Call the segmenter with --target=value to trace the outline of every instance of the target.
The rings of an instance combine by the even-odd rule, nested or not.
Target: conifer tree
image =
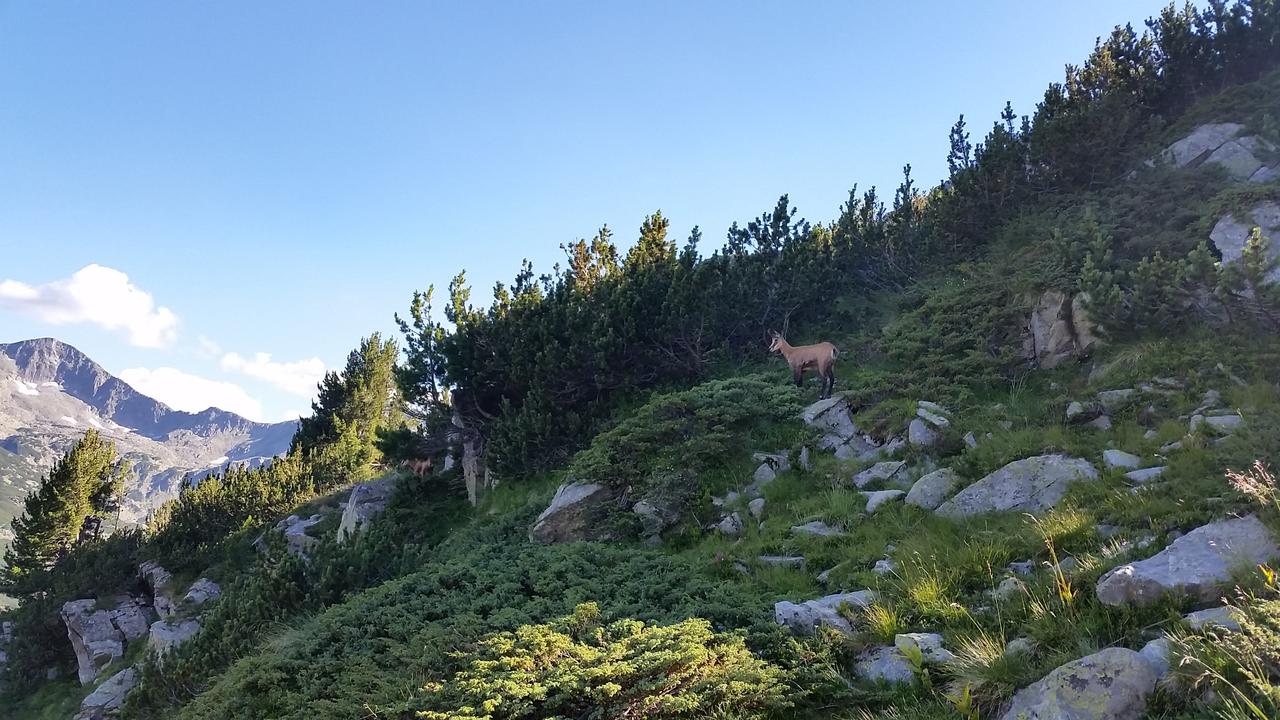
[[[114,446],[90,429],[54,466],[42,480],[37,490],[26,498],[22,515],[13,520],[12,527],[15,537],[11,547],[5,553],[5,567],[0,576],[0,585],[5,591],[18,596],[28,596],[43,590],[42,578],[60,556],[75,544],[87,518],[96,513],[105,513],[114,509],[122,478],[116,460]]]

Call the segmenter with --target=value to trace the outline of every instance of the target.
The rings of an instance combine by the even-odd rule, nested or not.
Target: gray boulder
[[[855,664],[854,671],[856,675],[864,680],[894,684],[910,684],[914,679],[913,669],[900,650],[896,647],[885,646],[873,649],[862,654]]]
[[[1170,656],[1171,644],[1168,638],[1162,637],[1150,641],[1143,646],[1139,653],[1150,665],[1158,681],[1163,680],[1171,672],[1171,661]]]
[[[651,544],[657,544],[661,542],[662,534],[668,529],[678,524],[680,517],[678,509],[665,502],[655,498],[646,498],[635,503],[632,507],[632,511],[639,518],[641,526],[641,537]]]
[[[1056,669],[1039,681],[1018,692],[1001,718],[1005,720],[1139,720],[1145,716],[1148,697],[1155,691],[1156,675],[1150,664],[1139,653],[1123,648],[1110,648],[1066,664]]]
[[[167,617],[175,612],[177,603],[172,595],[172,591],[169,586],[172,576],[170,572],[154,561],[145,561],[139,565],[139,574],[153,594],[153,608],[160,617]]]
[[[924,475],[912,485],[905,498],[906,503],[928,510],[933,510],[943,503],[960,483],[960,478],[952,469],[944,468]]]
[[[821,521],[812,521],[801,525],[791,526],[791,534],[824,537],[830,537],[841,536],[845,534],[843,530],[829,525]]]
[[[1203,418],[1203,424],[1220,434],[1228,434],[1239,428],[1243,424],[1243,420],[1242,416],[1234,414],[1229,415],[1207,416]]]
[[[1113,426],[1112,422],[1109,416],[1105,415],[1101,415],[1084,424],[1096,430],[1105,431],[1111,430]]]
[[[863,488],[875,482],[885,482],[900,476],[906,465],[904,461],[887,461],[877,463],[854,476],[853,483],[857,488]]]
[[[1258,156],[1273,151],[1275,146],[1256,136],[1248,136],[1227,141],[1208,156],[1204,163],[1216,165],[1225,169],[1232,178],[1239,180],[1249,180],[1267,166]]]
[[[932,447],[938,444],[941,440],[941,436],[931,425],[920,418],[913,418],[908,425],[908,441],[911,445],[921,447]]]
[[[193,619],[181,619],[171,618],[154,622],[150,628],[148,642],[148,646],[159,655],[163,655],[173,648],[187,641],[195,635],[201,628],[200,623]]]
[[[1168,593],[1185,593],[1202,602],[1214,602],[1228,586],[1234,569],[1270,562],[1280,556],[1280,548],[1265,526],[1254,515],[1242,518],[1223,520],[1200,527],[1178,538],[1162,551],[1147,559],[1114,568],[1099,579],[1096,589],[1098,600],[1109,605],[1149,605]]]
[[[812,635],[819,626],[831,627],[847,635],[854,635],[854,629],[839,611],[841,607],[846,605],[856,608],[865,608],[876,600],[876,594],[868,589],[855,592],[834,594],[798,603],[783,601],[775,603],[775,622],[786,627],[793,633],[799,635]]]
[[[1135,470],[1125,473],[1125,477],[1132,482],[1139,484],[1144,484],[1153,481],[1163,474],[1165,470],[1165,466],[1158,466],[1149,468]]]
[[[183,597],[183,601],[195,606],[200,606],[210,601],[218,599],[221,594],[220,586],[207,578],[199,578],[192,585],[188,591]]]
[[[737,511],[723,517],[715,527],[719,533],[728,537],[737,537],[741,535],[744,529],[744,524],[740,514]]]
[[[323,521],[323,515],[314,514],[306,518],[302,518],[296,515],[290,515],[276,524],[275,529],[283,535],[288,552],[299,557],[306,558],[311,550],[319,543],[319,539],[308,534],[307,530]]]
[[[802,418],[805,424],[831,435],[846,439],[853,437],[859,431],[852,418],[852,410],[847,400],[839,395],[826,399],[820,400],[805,408],[802,414]]]
[[[1186,137],[1170,145],[1163,154],[1164,159],[1181,168],[1194,167],[1205,161],[1216,150],[1229,141],[1234,139],[1245,127],[1236,123],[1216,123],[1202,125],[1196,128]]]
[[[1105,466],[1109,468],[1135,469],[1141,466],[1142,462],[1141,458],[1137,456],[1127,452],[1115,449],[1108,449],[1103,451],[1103,461]]]
[[[344,509],[337,532],[337,539],[339,543],[355,536],[365,526],[384,512],[395,487],[395,478],[386,478],[379,480],[355,485],[351,491]]]
[[[1253,228],[1258,226],[1263,237],[1271,240],[1268,253],[1272,259],[1280,258],[1280,203],[1273,201],[1264,201],[1253,207],[1245,218],[1239,219],[1233,214],[1226,214],[1216,223],[1210,233],[1210,239],[1220,252],[1224,266],[1241,260],[1244,248]],[[1272,283],[1280,281],[1280,267],[1267,274],[1267,281]]]
[[[758,521],[762,519],[766,500],[763,498],[757,498],[750,501],[748,505],[748,511],[750,515]]]
[[[1054,507],[1064,496],[1071,484],[1079,481],[1097,479],[1099,473],[1090,463],[1081,459],[1054,454],[1032,457],[1012,462],[974,483],[934,510],[937,515],[954,519],[990,512],[1040,512]]]
[[[602,521],[617,502],[614,493],[603,485],[595,483],[571,482],[560,485],[549,506],[538,516],[528,534],[532,541],[545,544],[589,540],[606,540],[615,539],[613,530]]]
[[[1229,606],[1220,606],[1190,613],[1184,616],[1184,620],[1188,623],[1192,630],[1198,631],[1210,626],[1216,626],[1229,631],[1240,631],[1240,620],[1244,614],[1237,608]]]
[[[887,504],[902,498],[906,494],[901,490],[885,490],[881,491],[864,491],[860,493],[867,498],[866,512],[869,514],[875,513],[878,509]]]
[[[1102,391],[1097,394],[1097,398],[1104,411],[1108,414],[1112,414],[1126,407],[1134,401],[1137,391],[1132,388],[1110,390]]]
[[[1057,290],[1047,290],[1030,302],[1031,308],[1027,318],[1023,350],[1024,358],[1039,368],[1050,369],[1069,359],[1087,356],[1100,342],[1096,334],[1096,327],[1089,317],[1081,295],[1072,296]]]
[[[797,569],[802,568],[805,564],[805,558],[800,556],[761,555],[757,559],[761,564],[770,566]]]
[[[112,608],[99,608],[96,599],[84,599],[69,601],[63,605],[60,613],[77,659],[79,680],[83,686],[92,683],[105,668],[123,656],[128,643],[146,636],[150,629],[149,608],[135,598],[120,598]]]
[[[905,633],[895,635],[895,647],[904,652],[914,648],[920,651],[925,664],[934,665],[940,665],[948,663],[955,659],[955,655],[942,646],[943,640],[942,635],[935,633]]]
[[[82,701],[79,711],[72,720],[97,720],[101,718],[113,716],[120,708],[127,694],[138,682],[138,673],[135,668],[131,667],[122,670],[105,681],[100,685]]]

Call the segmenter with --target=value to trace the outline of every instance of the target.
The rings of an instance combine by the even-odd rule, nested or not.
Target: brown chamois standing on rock
[[[838,352],[834,345],[828,342],[799,346],[792,346],[784,339],[781,333],[774,331],[772,335],[772,342],[769,348],[770,352],[779,352],[786,360],[792,370],[795,383],[802,388],[804,371],[809,368],[815,368],[823,381],[820,397],[824,399],[830,397],[835,382],[834,365]]]

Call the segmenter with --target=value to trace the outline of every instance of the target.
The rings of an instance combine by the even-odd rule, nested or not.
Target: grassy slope
[[[1140,611],[1102,607],[1092,599],[1092,584],[1109,566],[1159,550],[1170,534],[1248,507],[1222,480],[1223,469],[1276,458],[1280,403],[1276,395],[1280,355],[1275,339],[1207,332],[1113,342],[1091,362],[1010,380],[991,365],[960,362],[964,333],[942,343],[945,317],[915,311],[930,297],[944,306],[976,295],[1003,304],[999,318],[1063,272],[1043,243],[1049,227],[1078,218],[1083,205],[1092,205],[1123,256],[1138,257],[1158,248],[1179,255],[1203,238],[1221,211],[1276,188],[1226,189],[1211,171],[1176,174],[1156,169],[1104,194],[1054,199],[1007,224],[993,239],[992,258],[898,296],[884,297],[876,310],[895,331],[826,329],[846,351],[840,375],[844,387],[860,398],[883,400],[858,418],[866,425],[899,428],[914,399],[948,402],[958,428],[983,438],[977,450],[951,444],[952,454],[938,459],[970,482],[1011,460],[1045,452],[1067,452],[1100,464],[1101,451],[1111,444],[1155,461],[1159,446],[1185,435],[1185,415],[1208,388],[1216,389],[1247,418],[1247,429],[1219,445],[1192,437],[1185,451],[1168,456],[1162,483],[1135,493],[1115,471],[1074,490],[1063,505],[1036,524],[1021,516],[986,517],[957,524],[901,504],[866,517],[861,497],[846,482],[861,466],[821,456],[812,472],[788,472],[766,488],[765,522],[734,542],[709,533],[686,536],[658,550],[625,544],[541,548],[527,544],[522,531],[555,490],[557,475],[506,485],[407,576],[350,595],[317,614],[293,618],[264,637],[178,714],[182,718],[395,717],[424,683],[458,668],[460,652],[482,633],[550,619],[587,600],[599,601],[607,615],[668,621],[699,614],[728,627],[750,628],[760,652],[777,653],[783,642],[770,626],[773,601],[808,598],[838,589],[877,588],[884,601],[855,619],[861,635],[834,649],[832,672],[862,646],[889,641],[896,631],[941,631],[964,660],[962,676],[989,706],[1063,662],[1109,644],[1135,647],[1173,625],[1186,606],[1177,600]],[[1155,376],[1180,378],[1186,388],[1158,401],[1157,438],[1145,439],[1138,406],[1116,414],[1110,434],[1064,425],[1061,412],[1070,399],[1086,399],[1098,390],[1129,386]],[[925,686],[901,691],[861,687],[842,691],[839,717],[856,717],[856,705],[889,717],[956,717],[946,701]],[[1013,560],[1049,561],[1050,549],[1079,560],[1078,569],[1061,578],[1043,569],[1027,580],[1027,590],[1001,602],[988,597]],[[704,481],[716,491],[750,481],[746,454],[728,460]],[[845,537],[819,539],[791,536],[790,526],[817,519],[847,528]],[[748,438],[748,446],[772,450],[803,432],[775,426]],[[1193,111],[1195,118],[1231,119],[1216,113],[1226,106],[1254,118],[1234,100],[1258,94],[1249,88]],[[757,555],[802,553],[809,561],[803,571],[761,567]],[[1030,637],[1039,649],[1016,664],[999,658],[1006,640]],[[763,371],[785,384],[786,372],[775,362],[721,370],[726,377]],[[1191,717],[1175,701],[1161,697],[1151,717]],[[870,568],[886,556],[897,566],[891,575],[875,575]],[[1251,384],[1238,387],[1215,367],[1220,361]],[[1123,527],[1118,537],[1102,538],[1093,528],[1104,523]],[[1156,541],[1144,551],[1124,544],[1148,535]],[[34,697],[17,717],[40,718]],[[814,578],[834,567],[825,589]],[[818,707],[812,717],[832,717],[830,707]]]

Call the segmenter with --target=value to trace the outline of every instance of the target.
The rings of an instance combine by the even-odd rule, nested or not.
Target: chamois
[[[430,474],[433,468],[433,461],[429,458],[414,458],[403,460],[398,467],[401,469],[407,469],[413,474],[419,477],[425,477]]]
[[[784,339],[781,333],[773,331],[769,352],[780,352],[791,368],[796,386],[802,386],[804,370],[808,368],[815,368],[823,381],[821,398],[829,398],[835,384],[834,365],[838,352],[834,345],[828,342],[799,346],[792,346]]]

